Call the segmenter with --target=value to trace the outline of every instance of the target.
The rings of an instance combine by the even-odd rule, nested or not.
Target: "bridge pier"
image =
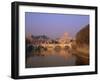
[[[71,45],[72,44],[42,44],[40,45],[46,48],[53,48],[53,49],[57,47],[57,46],[63,48],[67,47],[72,48]]]

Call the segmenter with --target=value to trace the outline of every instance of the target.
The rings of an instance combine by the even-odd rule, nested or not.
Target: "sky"
[[[46,13],[39,13],[29,12],[25,12],[25,30],[26,34],[31,34],[35,36],[41,35],[45,35],[53,39],[61,37],[61,36],[66,32],[70,35],[68,36],[75,37],[76,33],[81,29],[88,24],[89,24],[89,15],[84,15],[76,14],[78,15],[72,14],[62,14]]]

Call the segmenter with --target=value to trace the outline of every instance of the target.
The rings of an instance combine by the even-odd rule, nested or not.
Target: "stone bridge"
[[[71,48],[71,46],[72,48],[71,43],[67,44],[41,44],[41,46],[48,48],[54,48],[58,47],[65,48],[66,47]]]

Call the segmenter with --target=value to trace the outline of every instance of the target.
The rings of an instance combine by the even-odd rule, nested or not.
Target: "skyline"
[[[49,37],[54,39],[62,36],[64,32],[65,34],[65,32],[69,33],[69,36],[74,37],[75,37],[75,34],[81,29],[88,24],[89,24],[89,16],[87,15],[82,15],[66,14],[55,14],[51,13],[53,14],[49,13],[37,13],[29,12],[25,12],[25,30],[26,34],[31,33],[31,34],[36,36],[41,35],[45,35]]]

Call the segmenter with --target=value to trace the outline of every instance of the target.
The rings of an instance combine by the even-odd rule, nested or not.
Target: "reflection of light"
[[[70,54],[68,50],[66,50],[66,51],[62,49],[58,50],[58,52],[53,50],[51,50],[55,52],[53,53],[59,56],[64,58],[65,59],[66,59],[72,56],[71,53]]]

